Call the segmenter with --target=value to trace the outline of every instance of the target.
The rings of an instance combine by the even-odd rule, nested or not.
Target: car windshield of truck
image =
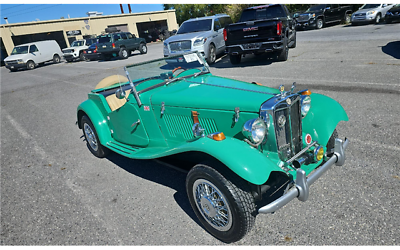
[[[285,17],[286,15],[284,11],[280,5],[274,5],[266,8],[262,8],[256,9],[258,8],[252,9],[247,9],[243,11],[240,20],[240,22],[254,21],[255,20],[269,19],[281,17]]]
[[[18,47],[14,47],[13,52],[12,50],[11,55],[23,54],[27,54],[28,52],[28,46],[20,46]]]
[[[75,47],[82,46],[84,45],[84,41],[74,41],[73,43],[72,41],[71,47]]]
[[[207,31],[211,30],[212,24],[212,19],[203,19],[205,20],[201,20],[191,21],[183,23],[176,34],[181,34],[190,33],[194,32]]]
[[[308,9],[305,11],[308,12],[321,11],[325,9],[326,5],[324,4],[320,4],[322,5],[314,5],[312,6]]]
[[[111,42],[111,35],[109,34],[107,35],[103,35],[99,37],[99,41],[97,42],[101,43],[104,43]]]
[[[151,89],[184,79],[192,77],[196,77],[199,75],[209,73],[209,68],[203,56],[197,52],[189,53],[155,60],[126,66],[126,72],[139,92],[144,92]]]
[[[376,8],[380,6],[380,4],[366,4],[362,7],[361,8],[361,9],[365,9]]]

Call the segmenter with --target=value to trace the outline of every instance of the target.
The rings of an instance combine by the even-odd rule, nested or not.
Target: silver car
[[[359,10],[352,14],[351,18],[351,22],[352,24],[365,23],[373,23],[378,24],[384,17],[385,19],[386,12],[394,5],[392,4],[364,4]]]
[[[211,64],[215,62],[217,54],[225,52],[225,42],[223,36],[223,30],[225,26],[232,23],[231,18],[225,14],[217,14],[217,15],[191,19],[183,22],[175,36],[170,37],[164,41],[164,50],[163,48],[164,57],[167,57],[181,54],[192,51],[197,51],[203,53],[208,63]]]

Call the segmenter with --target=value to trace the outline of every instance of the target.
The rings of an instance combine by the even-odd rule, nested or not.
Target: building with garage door
[[[2,59],[10,54],[13,48],[18,45],[31,42],[47,40],[56,40],[62,49],[68,47],[74,40],[95,37],[105,32],[105,29],[114,27],[121,31],[126,31],[136,35],[136,36],[145,38],[147,42],[154,41],[160,38],[160,34],[165,34],[165,31],[178,30],[178,25],[176,19],[175,10],[165,10],[152,12],[120,14],[116,15],[98,16],[88,15],[88,17],[63,19],[43,21],[9,24],[0,25],[1,43],[1,49]]]

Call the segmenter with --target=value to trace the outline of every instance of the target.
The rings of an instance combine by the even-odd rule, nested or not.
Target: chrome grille
[[[11,64],[18,64],[18,61],[16,60],[12,60],[8,61],[5,61],[6,63],[10,65]]]
[[[276,106],[274,112],[274,123],[277,146],[279,156],[281,160],[285,161],[289,159],[301,150],[302,146],[302,142],[301,133],[302,135],[301,126],[300,97],[296,95],[287,98],[291,100],[290,104],[284,100],[277,105]],[[282,124],[282,120],[286,120],[284,124]]]
[[[189,40],[185,41],[183,41],[173,42],[169,43],[169,45],[171,52],[179,52],[186,51],[191,49],[191,41]]]
[[[297,21],[301,22],[308,21],[310,18],[309,14],[301,14],[303,15],[299,15],[299,18],[298,16]]]

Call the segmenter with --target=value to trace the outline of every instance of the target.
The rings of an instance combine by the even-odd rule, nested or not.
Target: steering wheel
[[[184,71],[186,70],[186,69],[180,66],[175,68],[172,70],[172,73],[175,73],[175,71],[180,70],[180,69]]]

